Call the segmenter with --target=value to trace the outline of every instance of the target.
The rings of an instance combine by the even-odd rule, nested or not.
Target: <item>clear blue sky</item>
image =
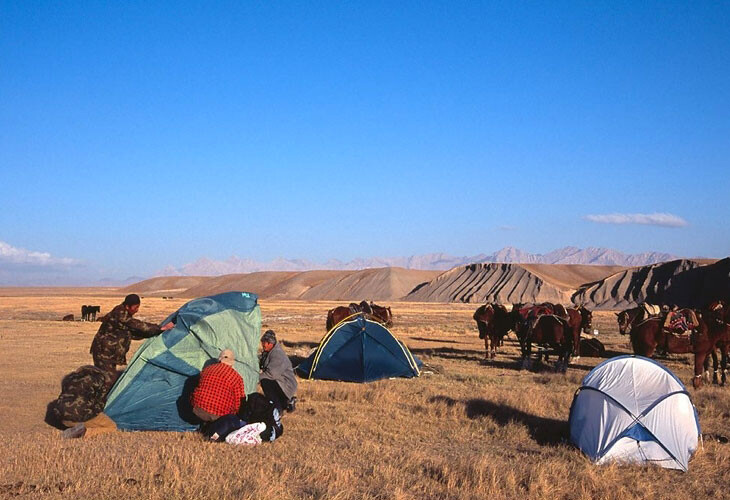
[[[221,259],[234,255],[262,260],[278,257],[318,260],[444,252],[467,256],[511,245],[536,253],[568,245],[612,247],[626,252],[661,251],[680,255],[721,257],[730,254],[730,2],[473,2],[40,2],[0,2],[0,243],[84,263],[80,271],[120,277],[149,274],[169,264],[178,266],[202,256]],[[658,213],[674,215],[679,225],[594,223],[587,215],[627,214],[625,220]]]

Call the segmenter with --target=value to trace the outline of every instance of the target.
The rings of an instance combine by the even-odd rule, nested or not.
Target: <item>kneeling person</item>
[[[218,363],[211,364],[201,371],[199,383],[191,396],[191,404],[195,415],[201,420],[205,422],[215,421],[222,416],[237,413],[241,404],[241,400],[245,398],[245,392],[243,379],[233,367],[235,360],[235,355],[232,350],[226,349],[221,352]]]
[[[267,330],[261,338],[262,352],[259,360],[260,370],[260,384],[265,396],[271,400],[280,412],[284,410],[294,411],[296,399],[297,383],[290,360],[277,340],[274,330]]]

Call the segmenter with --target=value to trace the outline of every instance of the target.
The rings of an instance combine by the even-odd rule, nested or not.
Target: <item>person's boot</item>
[[[62,432],[62,438],[67,439],[81,438],[85,435],[86,431],[86,427],[84,423],[79,423],[67,429]]]
[[[294,412],[296,407],[297,397],[293,397],[289,399],[286,409],[287,412]]]

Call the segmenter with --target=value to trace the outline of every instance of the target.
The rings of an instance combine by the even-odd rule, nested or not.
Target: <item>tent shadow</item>
[[[200,421],[195,415],[192,410],[192,406],[190,402],[190,396],[197,386],[199,382],[200,376],[198,375],[187,378],[184,384],[181,396],[176,401],[177,409],[181,419],[188,423],[195,425],[200,424]]]
[[[568,437],[569,430],[567,421],[537,416],[504,404],[500,404],[483,399],[470,399],[466,401],[461,401],[445,396],[434,396],[428,400],[432,403],[437,402],[444,403],[448,406],[454,406],[458,404],[463,404],[467,418],[474,420],[485,417],[489,418],[502,428],[512,422],[526,426],[531,437],[537,444],[555,446],[564,442]]]

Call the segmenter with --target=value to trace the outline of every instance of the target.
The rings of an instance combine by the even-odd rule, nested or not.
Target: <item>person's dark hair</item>
[[[140,297],[136,294],[130,294],[125,297],[123,304],[126,306],[132,306],[137,305],[141,303]]]

